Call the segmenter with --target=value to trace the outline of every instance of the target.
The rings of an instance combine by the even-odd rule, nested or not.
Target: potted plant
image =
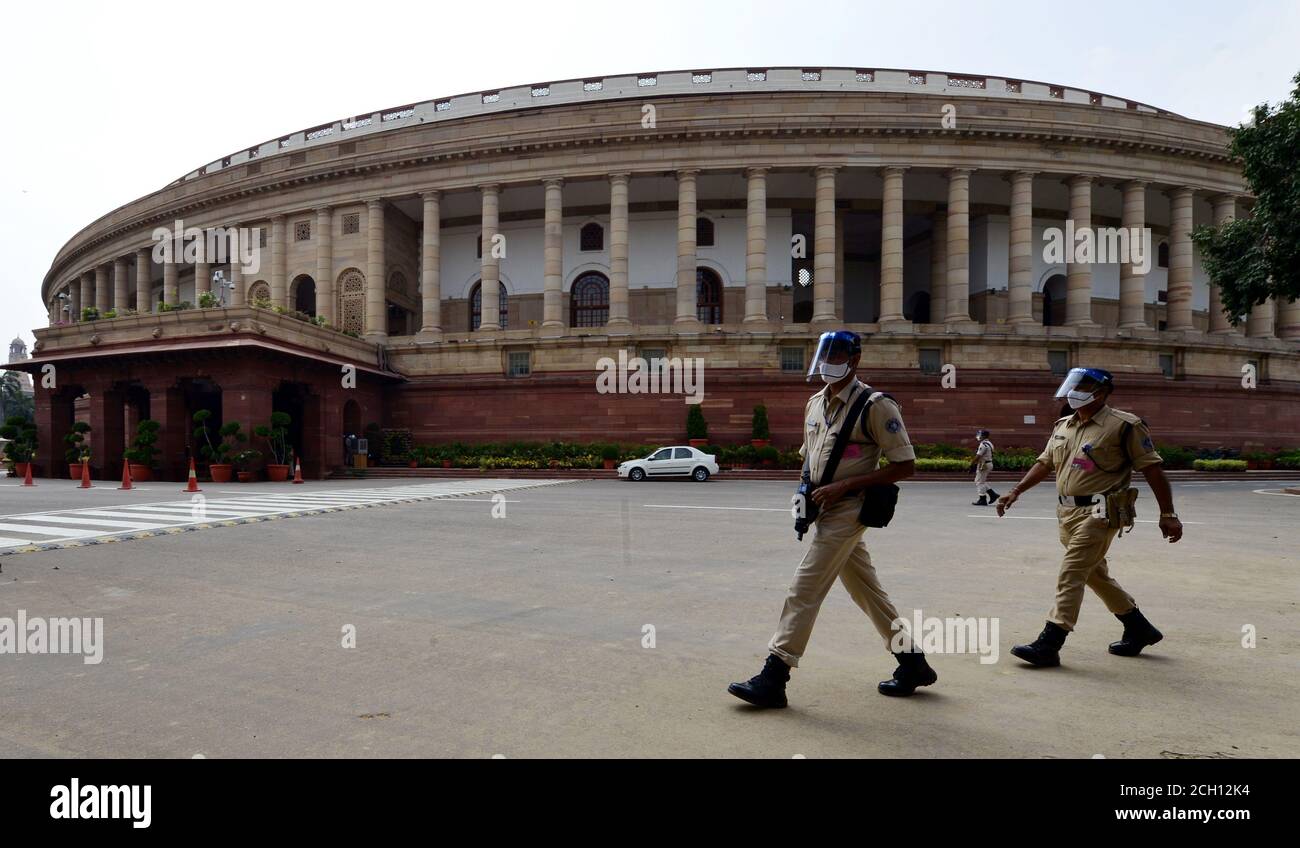
[[[262,456],[260,451],[249,448],[238,452],[233,458],[238,482],[243,483],[255,482],[257,475],[255,467]]]
[[[770,428],[765,405],[759,404],[754,407],[751,425],[751,446],[760,449],[770,445]]]
[[[604,470],[612,470],[616,468],[620,452],[617,445],[611,444],[601,446],[600,453]]]
[[[70,432],[65,435],[64,442],[68,446],[65,452],[65,458],[69,466],[69,475],[72,480],[80,479],[82,474],[81,465],[90,459],[90,449],[86,441],[85,434],[91,431],[90,425],[83,421],[75,421]]]
[[[9,441],[5,448],[5,458],[14,464],[14,469],[17,476],[25,477],[28,471],[27,466],[34,459],[38,444],[36,424],[22,416],[9,416],[0,428],[0,437]]]
[[[707,423],[704,417],[700,404],[693,404],[688,407],[687,424],[688,443],[693,447],[702,447],[708,443]]]
[[[273,482],[285,482],[288,478],[290,467],[288,463],[290,449],[288,444],[290,416],[283,412],[273,412],[270,424],[255,428],[255,434],[266,441],[273,461],[266,465],[268,479]]]
[[[775,447],[769,445],[765,445],[757,449],[757,455],[762,467],[774,467],[780,455],[779,452]]]
[[[152,467],[160,425],[156,420],[144,419],[137,424],[137,430],[130,449],[124,452],[129,465],[132,480],[139,482],[152,480]]]
[[[236,421],[226,422],[218,431],[218,440],[213,443],[207,423],[212,414],[210,410],[199,410],[193,417],[198,426],[195,431],[195,441],[200,444],[199,453],[209,464],[209,473],[213,483],[228,483],[232,479],[233,467],[230,461],[232,455],[240,443],[246,442],[247,437],[240,429],[240,424]]]
[[[221,304],[217,295],[209,291],[199,292],[198,299],[198,304],[200,309],[207,309],[216,307]]]

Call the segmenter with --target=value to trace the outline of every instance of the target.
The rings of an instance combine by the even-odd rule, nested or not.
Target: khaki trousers
[[[989,490],[988,479],[991,471],[993,467],[993,463],[980,463],[977,467],[975,478],[975,483],[977,491],[977,496],[986,496]]]
[[[1118,532],[1118,528],[1110,528],[1105,519],[1092,517],[1092,507],[1057,506],[1060,543],[1066,548],[1058,579],[1056,600],[1048,619],[1070,632],[1074,629],[1083,599],[1085,585],[1093,590],[1113,614],[1123,614],[1135,608],[1136,602],[1108,573],[1106,554],[1110,545]]]
[[[868,552],[861,540],[865,527],[856,520],[862,501],[861,494],[845,498],[820,513],[816,521],[808,550],[796,571],[787,595],[778,627],[768,646],[770,652],[795,668],[805,650],[822,603],[837,578],[841,581],[854,601],[868,615],[888,650],[895,631],[890,627],[898,618],[896,610],[878,580]],[[911,649],[910,635],[899,639],[903,650]]]

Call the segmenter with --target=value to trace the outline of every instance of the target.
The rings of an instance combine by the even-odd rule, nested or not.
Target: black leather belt
[[[1098,501],[1094,495],[1086,496],[1058,496],[1058,503],[1062,505],[1072,505],[1076,507],[1086,507],[1095,505]]]

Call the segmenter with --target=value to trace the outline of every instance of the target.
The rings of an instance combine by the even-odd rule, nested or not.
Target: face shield
[[[818,345],[806,376],[806,381],[810,381],[816,376],[820,376],[826,383],[835,383],[847,376],[852,368],[851,360],[862,351],[859,337],[854,333],[846,331],[825,332],[820,336]]]
[[[1053,397],[1066,400],[1071,409],[1078,409],[1089,404],[1108,386],[1112,385],[1112,376],[1107,370],[1088,368],[1074,368],[1069,371]]]

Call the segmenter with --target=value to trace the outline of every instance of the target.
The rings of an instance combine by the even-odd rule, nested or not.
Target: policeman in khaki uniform
[[[1144,647],[1158,643],[1164,637],[1139,611],[1134,600],[1109,573],[1105,554],[1116,536],[1130,520],[1112,518],[1126,501],[1133,470],[1142,471],[1160,507],[1159,530],[1172,543],[1182,538],[1183,528],[1174,510],[1172,494],[1145,422],[1136,415],[1111,408],[1106,402],[1113,390],[1113,376],[1106,370],[1090,368],[1072,368],[1055,395],[1066,400],[1073,413],[1057,420],[1047,446],[1024,478],[996,503],[1000,517],[1022,494],[1054,471],[1057,483],[1059,539],[1066,550],[1058,577],[1056,599],[1044,630],[1032,644],[1013,646],[1012,654],[1035,666],[1059,666],[1059,650],[1077,621],[1085,585],[1093,590],[1124,625],[1123,636],[1108,647],[1111,654],[1136,657]]]
[[[989,476],[994,466],[994,447],[990,440],[990,432],[986,429],[979,429],[976,434],[977,450],[975,459],[972,464],[975,475],[975,482],[978,500],[971,503],[976,506],[989,506],[994,504],[1000,495],[988,484]]]
[[[762,672],[747,682],[730,684],[728,692],[760,707],[786,707],[785,683],[804,653],[822,602],[837,578],[870,619],[888,650],[897,645],[899,666],[892,679],[880,683],[877,690],[886,695],[906,696],[938,679],[907,632],[885,590],[881,587],[862,537],[865,527],[858,521],[865,486],[897,482],[914,474],[915,457],[896,401],[860,382],[855,375],[861,354],[860,337],[846,330],[823,334],[807,377],[819,376],[828,385],[809,399],[805,409],[805,440],[800,452],[808,462],[811,480],[823,483],[811,494],[819,509],[810,546],[796,571]],[[836,439],[843,430],[849,438],[832,481],[821,481]],[[873,401],[856,421],[847,421],[849,408],[864,391]],[[884,469],[877,468],[882,455],[890,461]]]

